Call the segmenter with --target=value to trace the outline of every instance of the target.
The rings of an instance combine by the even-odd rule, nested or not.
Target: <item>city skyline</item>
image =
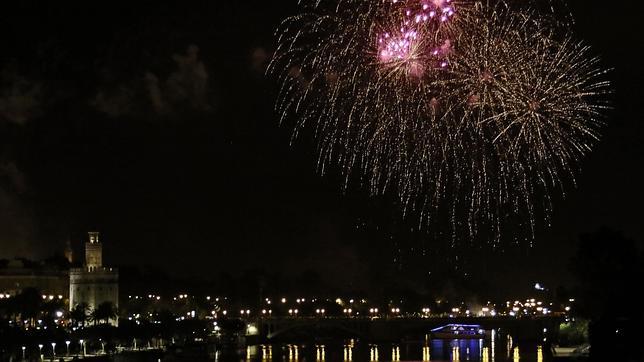
[[[293,3],[202,4],[195,6],[136,4],[129,13],[120,3],[101,11],[85,7],[83,15],[69,11],[74,5],[7,4],[2,20],[7,29],[7,49],[2,57],[3,101],[0,124],[4,148],[0,156],[1,258],[25,257],[40,259],[62,250],[68,238],[78,243],[86,230],[99,229],[110,243],[105,255],[116,265],[146,265],[166,269],[171,275],[196,276],[212,272],[210,260],[216,260],[215,270],[235,273],[256,267],[288,273],[310,268],[338,283],[363,284],[383,266],[394,268],[403,256],[428,253],[430,262],[450,260],[435,270],[487,268],[491,274],[512,281],[506,270],[513,270],[524,280],[567,281],[569,259],[576,252],[579,235],[609,226],[640,242],[644,237],[640,216],[642,170],[635,166],[642,151],[642,125],[637,120],[637,88],[642,76],[637,57],[623,54],[635,25],[620,18],[637,12],[639,4],[627,4],[621,13],[604,13],[601,1],[571,2],[576,31],[600,54],[616,90],[602,140],[582,165],[577,187],[569,189],[567,200],[555,200],[551,227],[537,226],[533,248],[521,244],[492,250],[475,245],[452,249],[446,230],[416,231],[413,220],[403,220],[391,197],[371,199],[357,186],[343,192],[337,170],[320,177],[310,139],[304,138],[290,146],[291,130],[280,126],[274,109],[276,82],[263,74],[276,42],[271,34],[282,18],[296,11]],[[612,36],[594,26],[600,19],[610,27]],[[22,30],[22,21],[34,26]],[[22,103],[17,103],[11,94],[18,94]],[[182,17],[168,21],[178,11]]]
[[[644,278],[644,125],[641,106],[644,42],[639,40],[644,1],[609,3],[603,0],[427,0],[65,1],[20,0],[0,2],[0,257],[0,362],[48,360],[201,361],[467,361],[527,362],[644,360],[639,333],[644,320],[638,288]]]

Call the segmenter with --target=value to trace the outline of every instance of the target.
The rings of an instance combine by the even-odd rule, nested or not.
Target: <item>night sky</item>
[[[566,283],[567,261],[576,249],[578,235],[606,225],[638,240],[644,240],[643,195],[642,55],[641,22],[644,6],[639,0],[607,5],[606,1],[578,0],[571,2],[578,37],[589,42],[611,72],[615,94],[602,141],[584,162],[576,189],[570,188],[566,199],[556,201],[551,228],[538,228],[533,248],[519,246],[490,251],[482,240],[459,250],[451,250],[443,237],[412,231],[388,198],[370,199],[356,186],[343,194],[337,175],[320,176],[316,169],[315,146],[306,135],[292,143],[290,127],[281,125],[273,109],[277,82],[263,74],[275,43],[273,31],[285,16],[296,13],[296,1],[203,1],[179,2],[137,1],[47,2],[35,1],[2,1],[0,13],[0,259],[21,256],[38,259],[61,251],[69,238],[78,246],[88,230],[102,231],[107,264],[163,267],[168,273],[185,276],[212,275],[226,269],[234,274],[253,267],[296,274],[311,268],[335,284],[360,285],[378,283],[379,271],[398,268],[393,261],[426,251],[425,270],[480,271],[511,285],[526,285],[537,280],[552,284]]]

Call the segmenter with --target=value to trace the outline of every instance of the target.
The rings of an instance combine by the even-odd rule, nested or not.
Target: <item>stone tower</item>
[[[88,232],[89,239],[87,243],[86,241],[85,247],[86,261],[85,266],[90,270],[98,269],[102,268],[102,244],[100,243],[99,234],[98,232]]]
[[[81,304],[86,305],[90,311],[96,309],[101,303],[109,302],[118,309],[119,291],[118,281],[119,277],[118,270],[103,266],[102,259],[102,245],[100,241],[98,232],[88,232],[88,240],[85,244],[85,265],[81,268],[72,268],[70,271],[70,310]],[[117,325],[118,320],[109,320],[110,324]]]

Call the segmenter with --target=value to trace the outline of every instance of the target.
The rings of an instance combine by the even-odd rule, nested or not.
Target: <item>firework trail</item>
[[[591,57],[589,48],[569,37],[565,21],[558,21],[553,12],[542,12],[528,2],[517,5],[504,2],[458,2],[447,0],[320,0],[303,5],[305,12],[285,21],[279,32],[279,46],[270,68],[279,78],[282,85],[277,108],[284,119],[295,119],[294,137],[306,126],[312,129],[318,142],[320,170],[337,163],[345,176],[347,185],[354,174],[374,194],[396,192],[404,212],[415,212],[422,225],[431,226],[433,221],[447,216],[452,225],[453,240],[465,234],[471,239],[483,229],[491,230],[497,243],[507,223],[521,223],[533,234],[536,219],[549,219],[552,194],[564,194],[566,183],[574,183],[580,161],[598,140],[609,87],[597,58]]]

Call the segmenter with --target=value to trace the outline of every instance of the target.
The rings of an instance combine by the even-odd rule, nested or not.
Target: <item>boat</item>
[[[587,344],[579,346],[571,347],[567,347],[553,346],[553,356],[555,360],[559,360],[578,359],[582,358],[589,357],[590,353],[590,345]]]
[[[456,324],[449,324],[431,330],[430,335],[432,338],[439,339],[483,339],[488,338],[489,332],[482,329],[480,325]]]

